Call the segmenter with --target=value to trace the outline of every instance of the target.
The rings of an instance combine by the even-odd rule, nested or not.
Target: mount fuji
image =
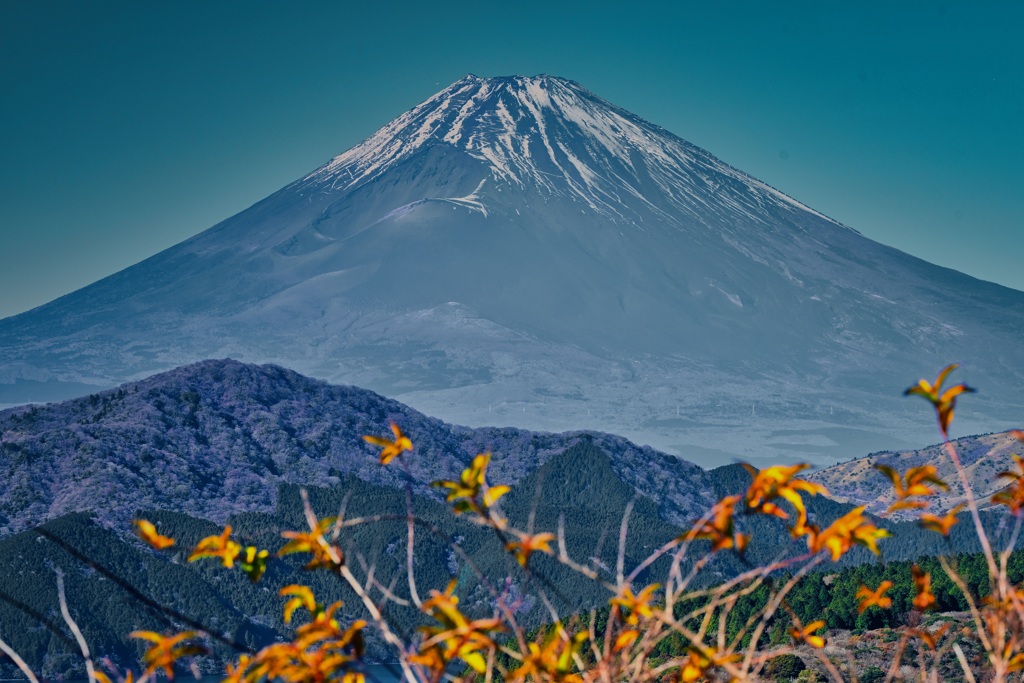
[[[575,82],[550,76],[485,78],[468,75],[386,125],[367,140],[230,219],[121,272],[31,311],[0,321],[0,401],[12,403],[83,393],[212,356],[277,363],[320,378],[368,387],[451,422],[550,430],[601,429],[710,465],[746,460],[799,458],[825,464],[876,449],[920,446],[935,440],[926,407],[900,398],[901,389],[952,361],[963,362],[961,377],[984,391],[964,402],[957,416],[962,431],[994,431],[1019,418],[1024,370],[1024,293],[978,280],[877,243],[674,135],[596,96]]]

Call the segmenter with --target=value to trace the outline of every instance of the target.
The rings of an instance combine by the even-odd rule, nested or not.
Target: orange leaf
[[[952,526],[957,523],[957,515],[965,506],[963,503],[951,509],[946,515],[940,517],[932,514],[924,513],[920,516],[919,523],[921,527],[941,534],[948,537]]]
[[[891,480],[897,500],[889,507],[888,512],[892,512],[903,509],[925,508],[928,504],[923,501],[909,501],[910,497],[922,497],[934,495],[937,487],[948,491],[948,486],[942,479],[938,477],[937,470],[933,465],[925,465],[909,468],[902,476],[894,468],[881,464],[873,466]]]
[[[1012,483],[991,497],[993,503],[1007,506],[1014,515],[1019,515],[1024,507],[1024,459],[1016,454],[1011,454],[1017,466],[1017,471],[1003,471],[997,477],[1010,479]]]
[[[684,534],[676,540],[703,539],[710,540],[712,544],[712,553],[727,548],[735,548],[741,555],[745,549],[749,537],[745,535],[734,531],[734,521],[735,507],[742,497],[738,495],[723,497],[711,510],[710,519],[699,520],[688,534]]]
[[[858,611],[860,613],[873,606],[883,609],[891,607],[892,603],[892,599],[884,595],[893,585],[892,581],[885,580],[873,591],[865,586],[861,585],[855,597],[861,600]]]
[[[878,540],[891,535],[889,531],[879,528],[864,516],[865,505],[850,511],[824,530],[820,530],[815,526],[808,527],[808,547],[813,552],[829,551],[832,560],[836,561],[855,545],[864,546],[875,554],[880,554],[877,544]]]
[[[911,567],[912,577],[916,590],[916,594],[913,603],[914,607],[922,611],[933,608],[936,603],[936,598],[931,591],[931,579],[930,574],[923,572],[916,564]]]
[[[173,546],[175,542],[173,538],[159,534],[153,524],[147,520],[143,519],[137,519],[133,523],[136,528],[137,535],[145,542],[155,549],[160,550]]]
[[[803,642],[816,649],[822,649],[825,645],[825,640],[822,636],[813,635],[814,632],[823,628],[826,624],[822,619],[814,622],[801,629],[795,627],[790,630],[790,634],[796,642]]]
[[[554,534],[545,532],[533,535],[525,534],[520,534],[520,540],[507,543],[505,547],[509,552],[512,552],[518,563],[525,568],[532,553],[536,551],[540,551],[549,554],[553,554],[549,544],[556,539]]]
[[[639,635],[638,631],[630,629],[622,632],[617,638],[614,645],[614,650],[617,652],[630,647],[637,639]]]
[[[173,679],[174,673],[173,666],[177,659],[187,656],[206,654],[207,650],[203,647],[198,645],[181,645],[183,641],[196,638],[199,634],[194,631],[188,631],[169,636],[149,631],[136,631],[129,634],[131,638],[142,639],[154,643],[143,655],[143,659],[147,666],[147,674],[151,674],[158,668],[162,668],[169,679]]]
[[[948,438],[948,430],[953,417],[957,397],[964,393],[971,393],[976,391],[964,384],[960,384],[943,391],[941,387],[950,374],[957,368],[959,364],[950,364],[942,370],[933,384],[922,379],[915,385],[905,390],[904,395],[919,395],[929,401],[935,408],[940,429],[944,438]]]

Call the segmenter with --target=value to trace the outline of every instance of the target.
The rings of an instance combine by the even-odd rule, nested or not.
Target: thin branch
[[[640,573],[650,566],[661,557],[683,542],[682,537],[676,537],[665,543],[654,552],[649,555],[638,565],[632,571],[626,579],[627,583],[632,583]]]
[[[570,558],[567,552],[564,530],[564,516],[560,514],[559,519],[559,524],[557,537],[559,552],[557,556],[558,561],[564,565],[586,577],[596,581],[600,579],[597,572],[575,562]],[[610,591],[614,591],[612,587],[608,586]]]
[[[68,645],[73,647],[77,645],[74,640],[68,637],[60,627],[41,613],[24,603],[4,592],[0,590],[0,600],[23,612],[42,625],[54,635]]]
[[[845,683],[842,675],[832,661],[822,653],[817,650],[814,651],[818,659],[828,671],[832,678],[837,683]]]
[[[386,641],[396,649],[401,655],[405,654],[405,644],[395,635],[372,599],[363,589],[361,584],[346,565],[341,565],[339,572],[360,599]],[[405,656],[399,656],[399,662],[406,680],[410,683],[420,683],[406,660]]]
[[[412,509],[411,491],[407,491],[407,551],[406,556],[408,583],[411,597],[413,602],[417,608],[422,607],[422,601],[419,596],[415,579],[414,568],[415,526],[415,520]]]
[[[797,582],[801,579],[815,567],[823,561],[824,555],[818,554],[792,576],[765,609],[762,619],[751,635],[750,648],[743,664],[744,671],[749,668],[752,657],[752,652],[756,647],[771,616],[777,611],[785,597],[795,586]]]
[[[891,683],[897,677],[904,650],[906,649],[907,637],[905,633],[897,643],[891,664],[883,683]]]
[[[356,556],[360,563],[364,572],[367,576],[365,583],[368,587],[376,588],[389,601],[405,607],[413,606],[411,602],[398,596],[393,593],[394,581],[390,587],[384,585],[374,577],[373,566],[369,565],[363,555],[356,552]],[[395,580],[398,580],[396,574]]]
[[[39,683],[38,679],[24,660],[4,641],[0,638],[0,650],[16,663],[18,667],[26,676],[31,683]]]
[[[56,574],[58,596],[62,615],[72,632],[77,642],[85,662],[88,678],[91,683],[95,683],[96,679],[95,673],[95,669],[88,645],[80,629],[75,621],[71,616],[66,598],[63,577],[63,572],[57,567]]]
[[[342,529],[342,524],[345,518],[347,511],[347,507],[353,491],[352,489],[348,489],[343,497],[335,522],[332,529],[332,541],[337,543]]]
[[[616,580],[619,587],[623,586],[624,580],[624,567],[628,526],[628,522],[634,507],[634,500],[630,500],[625,509],[620,527],[618,551],[616,569]]]
[[[415,528],[412,495],[412,476],[407,458],[400,458],[401,463],[406,479],[405,493],[407,522],[407,550],[406,554],[408,583],[411,599],[418,609],[422,607],[422,601],[419,596],[415,579],[414,565]]]
[[[968,683],[976,683],[976,680],[963,652],[959,644],[954,642],[953,649],[964,673],[964,675]]]
[[[137,589],[125,580],[85,555],[59,537],[41,527],[37,527],[32,530],[37,534],[54,543],[87,566],[111,580],[152,611],[167,624],[173,626],[172,618],[181,622],[197,630],[203,631],[209,636],[241,653],[251,654],[252,650],[244,645],[228,637],[213,631],[203,624],[192,618],[169,607],[160,604]]]
[[[979,512],[978,506],[964,468],[954,445],[949,441],[948,437],[944,435],[943,447],[953,463],[963,486],[965,495],[979,541],[986,559],[991,577],[995,579],[998,573],[991,545],[982,523]]]
[[[363,603],[386,641],[396,648],[398,652],[404,654],[406,645],[391,630],[379,609],[370,596],[364,589],[362,583],[356,578],[347,565],[343,563],[343,559],[335,546],[323,543],[330,558],[339,568],[339,572]],[[303,504],[304,515],[311,532],[317,533],[319,526],[318,521],[309,500],[308,492],[303,488],[299,491]],[[419,683],[404,657],[400,657],[400,664],[409,683]]]
[[[956,570],[951,566],[948,559],[943,556],[939,557],[940,564],[947,575],[957,586],[967,601],[979,638],[987,651],[992,651],[992,644],[987,635],[985,627],[985,623],[974,599],[966,583]]]

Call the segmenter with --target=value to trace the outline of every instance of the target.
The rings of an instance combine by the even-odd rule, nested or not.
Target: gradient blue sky
[[[599,95],[654,122],[870,237],[933,262],[1024,290],[1024,49],[1024,3],[1012,2],[750,2],[434,2],[430,3],[116,2],[5,0],[0,6],[0,230],[0,317],[16,314],[111,274],[211,226],[248,206],[360,141],[386,122],[470,71],[480,76],[549,73],[578,81]]]

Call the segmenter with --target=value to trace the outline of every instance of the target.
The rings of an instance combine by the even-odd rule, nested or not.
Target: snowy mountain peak
[[[367,387],[459,424],[513,424],[551,432],[585,427],[611,431],[709,463],[743,457],[837,459],[875,449],[927,443],[928,420],[899,397],[904,385],[957,358],[969,384],[986,389],[957,419],[976,432],[1003,430],[1005,414],[1019,418],[1024,362],[1024,295],[939,268],[864,238],[685,141],[565,79],[545,75],[482,78],[469,74],[402,115],[359,145],[237,215],[137,265],[28,313],[0,322],[0,401],[36,400],[89,385],[108,386],[200,359],[216,356],[277,363],[313,376]]]
[[[707,152],[598,97],[574,81],[547,75],[482,78],[469,74],[380,129],[368,139],[303,179],[315,187],[349,191],[371,182],[391,168],[425,150],[445,145],[480,162],[482,171],[477,188],[496,186],[570,198],[604,217],[639,226],[647,214],[670,224],[701,218],[713,203],[760,225],[777,220],[777,210],[818,213],[778,191],[724,163]],[[473,202],[484,214],[488,201],[474,192]],[[723,203],[709,202],[709,195],[723,195]]]

